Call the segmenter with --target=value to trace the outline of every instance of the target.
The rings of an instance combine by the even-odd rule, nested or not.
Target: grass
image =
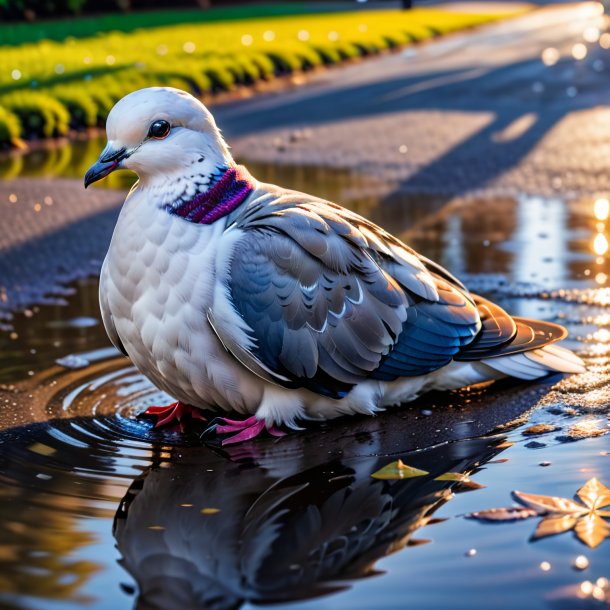
[[[65,134],[69,130],[102,125],[112,105],[128,92],[145,86],[166,85],[185,89],[196,95],[212,94],[318,66],[338,63],[353,58],[373,54],[465,28],[480,25],[507,15],[470,14],[423,8],[410,11],[375,10],[334,13],[278,14],[285,5],[277,5],[274,14],[247,16],[246,11],[262,10],[258,7],[192,13],[204,22],[171,24],[191,11],[157,12],[102,19],[101,28],[120,27],[125,31],[114,30],[91,35],[101,24],[87,18],[66,22],[50,22],[44,26],[46,36],[59,38],[69,29],[84,37],[71,36],[62,41],[48,39],[16,45],[0,46],[0,146],[9,146],[25,138],[42,138]],[[14,26],[14,40],[23,40],[37,37],[35,25]],[[0,39],[5,40],[6,26],[1,26]],[[135,29],[137,25],[159,26]]]

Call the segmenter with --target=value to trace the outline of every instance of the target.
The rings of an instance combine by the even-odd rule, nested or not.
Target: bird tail
[[[545,346],[509,355],[482,359],[479,362],[504,376],[509,376],[525,380],[532,380],[544,377],[552,373],[583,373],[586,369],[585,364],[581,358],[567,348],[554,344],[550,344]]]
[[[564,327],[551,322],[511,316],[495,304],[477,295],[473,295],[481,316],[482,327],[478,337],[453,359],[459,361],[468,361],[478,364],[474,368],[490,379],[508,376],[526,380],[538,379],[552,373],[581,373],[586,371],[585,365],[581,358],[568,349],[556,344],[567,337],[567,331]]]

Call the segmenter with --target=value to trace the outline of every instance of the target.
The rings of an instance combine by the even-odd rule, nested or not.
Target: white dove
[[[208,109],[192,95],[176,89],[155,87],[135,91],[118,102],[108,116],[107,127],[108,143],[97,162],[86,174],[85,187],[117,169],[131,169],[140,176],[122,208],[101,273],[100,300],[103,322],[111,340],[151,382],[178,400],[167,407],[150,407],[145,413],[156,415],[158,426],[209,410],[241,413],[242,419],[219,418],[216,434],[235,433],[224,442],[237,442],[253,438],[263,430],[280,435],[279,427],[296,428],[301,420],[324,420],[348,414],[372,414],[387,407],[410,401],[429,390],[451,390],[509,376],[534,380],[552,372],[583,373],[583,361],[570,351],[553,343],[567,335],[563,327],[550,323],[512,317],[495,304],[469,292],[454,276],[366,219],[335,204],[313,196],[256,181],[244,167],[236,165]]]

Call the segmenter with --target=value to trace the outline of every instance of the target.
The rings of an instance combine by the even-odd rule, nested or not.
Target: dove
[[[144,413],[155,417],[157,428],[216,412],[209,428],[228,444],[253,439],[265,430],[278,436],[311,420],[327,420],[346,415],[369,414],[406,403],[431,390],[448,391],[509,377],[532,380],[554,373],[582,373],[585,369],[582,359],[556,342],[568,336],[564,328],[553,323],[514,317],[487,299],[472,293],[450,272],[420,254],[382,228],[339,205],[308,194],[257,181],[244,166],[236,164],[209,110],[189,93],[164,86],[135,90],[117,102],[107,117],[107,146],[85,176],[85,187],[119,169],[133,170],[140,177],[123,204],[100,275],[100,311],[109,338],[154,385],[176,399],[170,406],[150,406]]]

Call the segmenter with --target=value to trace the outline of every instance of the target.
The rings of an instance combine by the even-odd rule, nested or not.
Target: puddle
[[[572,608],[599,605],[610,570],[610,540],[588,549],[570,532],[529,543],[536,520],[489,524],[463,518],[467,513],[512,505],[511,490],[568,497],[593,476],[610,486],[610,436],[600,435],[609,426],[610,272],[606,235],[607,207],[603,202],[547,200],[535,198],[449,201],[432,197],[400,197],[366,177],[306,168],[280,168],[251,165],[256,176],[344,202],[407,240],[413,247],[451,269],[473,288],[520,315],[535,316],[565,324],[571,332],[569,344],[586,358],[590,372],[575,378],[551,378],[535,384],[504,382],[481,389],[425,397],[411,406],[370,418],[357,418],[312,427],[279,440],[265,440],[228,449],[201,443],[196,426],[186,434],[155,431],[135,413],[165,398],[109,345],[99,318],[96,280],[80,281],[64,306],[40,306],[15,317],[12,331],[0,334],[0,589],[5,607],[30,609],[227,608],[273,603],[279,608],[419,609],[487,607]],[[94,140],[0,161],[0,174],[80,176],[98,155],[101,143]],[[376,480],[370,474],[398,459],[429,474],[405,480]],[[440,474],[465,473],[480,489]]]

